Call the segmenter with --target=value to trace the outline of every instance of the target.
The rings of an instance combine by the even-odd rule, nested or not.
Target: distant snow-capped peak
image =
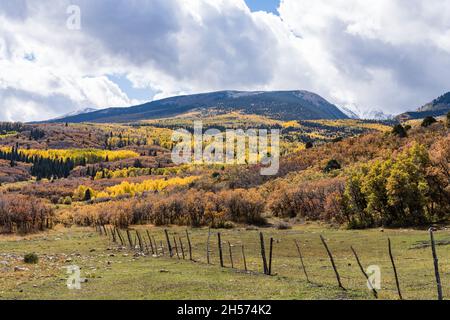
[[[59,117],[55,118],[55,120],[60,119],[66,118],[68,117],[75,116],[83,114],[92,112],[97,111],[97,109],[91,108],[85,108],[83,109],[77,110],[63,115]]]
[[[375,109],[361,110],[358,106],[354,105],[350,105],[346,106],[340,106],[339,109],[343,112],[349,117],[353,119],[370,120],[390,120],[394,118],[395,116],[391,114],[387,114],[382,111],[378,109]]]

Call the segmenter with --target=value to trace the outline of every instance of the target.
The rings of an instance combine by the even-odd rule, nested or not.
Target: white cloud
[[[251,13],[243,0],[119,0],[113,2],[105,0],[50,1],[16,0],[13,5],[8,1],[0,3],[0,119],[15,120],[34,120],[48,118],[85,107],[124,106],[140,102],[132,99],[106,76],[114,74],[125,75],[137,88],[147,88],[159,98],[177,94],[226,89],[258,90],[263,89],[304,89],[314,91],[335,103],[343,105],[357,105],[361,108],[378,108],[390,113],[399,112],[419,105],[450,89],[450,80],[444,71],[450,68],[450,0],[381,0],[369,2],[362,0],[285,0],[280,3],[279,16],[262,12]],[[82,31],[71,31],[66,28],[66,9],[71,3],[81,6]]]

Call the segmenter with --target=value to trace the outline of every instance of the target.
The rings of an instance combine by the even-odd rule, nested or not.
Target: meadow
[[[349,247],[355,248],[364,266],[380,265],[382,289],[378,291],[380,299],[398,299],[394,276],[387,248],[387,239],[391,238],[403,299],[436,299],[437,295],[428,231],[424,230],[401,229],[397,230],[379,229],[352,231],[333,228],[314,223],[296,225],[292,230],[279,230],[271,227],[251,230],[241,227],[228,230],[212,230],[210,242],[210,265],[207,264],[206,251],[208,228],[189,229],[194,262],[188,260],[188,254],[186,250],[186,260],[182,259],[179,246],[180,258],[168,256],[166,247],[165,255],[157,257],[112,243],[108,237],[102,236],[92,228],[59,228],[40,234],[21,237],[0,236],[0,256],[2,275],[0,286],[0,299],[252,299],[287,299],[291,300],[316,299],[374,299]],[[450,233],[447,228],[436,232],[437,250],[441,262],[440,269],[445,297],[449,298],[450,260]],[[275,240],[273,257],[272,276],[263,275],[259,243],[259,232],[263,232],[267,241],[272,236]],[[76,265],[81,268],[81,276],[87,280],[81,284],[81,290],[69,290],[66,285],[68,275],[65,266]],[[318,236],[324,236],[333,254],[346,292],[338,288],[335,276],[326,252]],[[164,229],[147,225],[130,228],[145,234],[146,229],[154,237],[159,245],[161,240],[165,244]],[[168,228],[170,236],[181,237],[186,249],[186,228],[176,226]],[[217,231],[221,233],[223,244],[225,268],[220,268],[217,240]],[[294,240],[299,241],[310,282],[306,281],[295,245]],[[36,252],[40,258],[38,264],[30,265],[22,262],[25,253]],[[249,271],[245,273],[241,250],[245,244],[246,263]],[[232,268],[228,250],[228,241],[232,246],[234,268]]]

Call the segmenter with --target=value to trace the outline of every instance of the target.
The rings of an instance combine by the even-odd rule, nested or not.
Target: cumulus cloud
[[[341,106],[357,105],[360,109],[375,108],[394,113],[420,105],[450,89],[450,79],[443,73],[450,68],[450,1],[430,0],[381,0],[369,3],[363,0],[282,0],[279,9],[279,16],[263,12],[251,12],[243,0],[118,0],[113,2],[105,0],[54,0],[46,1],[19,0],[0,2],[0,120],[39,120],[86,107],[125,106],[138,103],[110,79],[125,77],[137,88],[147,89],[150,97],[159,98],[178,94],[227,89],[257,90],[288,89],[304,89],[313,91]],[[66,29],[67,7],[73,3],[81,8],[81,30]]]

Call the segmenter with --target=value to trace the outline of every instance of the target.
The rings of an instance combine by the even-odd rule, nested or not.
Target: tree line
[[[44,158],[44,157],[35,155],[33,156],[28,155],[23,152],[19,151],[18,145],[12,147],[10,151],[4,150],[0,150],[0,159],[6,160],[10,162],[11,167],[17,166],[17,162],[29,163],[32,164],[31,171],[31,175],[36,176],[37,180],[45,179],[52,179],[67,178],[75,167],[75,163],[71,158],[65,159],[56,159]]]

